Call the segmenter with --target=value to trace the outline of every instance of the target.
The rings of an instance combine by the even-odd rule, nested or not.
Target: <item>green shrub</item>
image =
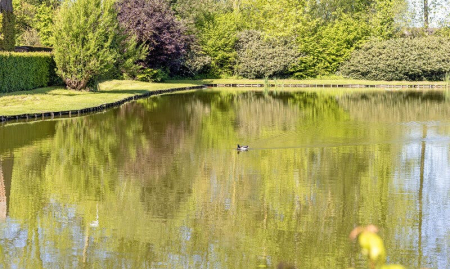
[[[156,69],[146,68],[142,70],[141,69],[140,75],[139,73],[136,77],[136,79],[140,81],[151,82],[162,82],[168,79],[168,72],[160,69]]]
[[[61,76],[68,88],[79,90],[86,89],[87,85],[112,69],[118,56],[118,52],[114,45],[118,32],[118,28],[117,15],[114,6],[114,0],[78,0],[76,1],[65,1],[59,12],[55,23],[54,32],[54,49],[55,61],[57,65],[57,73]]]
[[[194,43],[191,46],[189,51],[186,56],[183,66],[182,70],[183,70],[182,74],[188,77],[197,77],[203,74],[208,74],[211,70],[211,58],[202,50],[200,45]]]
[[[144,45],[139,45],[135,37],[130,37],[126,35],[123,31],[121,31],[116,37],[112,45],[115,50],[118,51],[118,55],[115,60],[114,67],[107,73],[101,76],[99,80],[110,79],[136,79],[137,75],[140,74],[142,67],[139,63],[147,56],[148,48]]]
[[[288,69],[292,65],[297,61],[299,55],[298,54],[292,45],[285,41],[280,39],[267,38],[260,32],[252,30],[240,32],[239,34],[236,48],[237,52],[237,73],[241,76],[252,79],[256,78],[273,77],[285,77],[290,75]]]
[[[423,37],[413,39],[405,38],[393,39],[386,41],[372,41],[364,45],[361,49],[354,52],[349,61],[342,65],[340,70],[343,76],[359,79],[380,80],[385,80],[389,81],[396,80],[407,80],[412,81],[429,80],[433,81],[438,80],[443,80],[447,72],[450,72],[450,39],[438,37]]]
[[[55,73],[55,65],[52,57],[50,53],[37,52],[33,53],[16,53],[2,52],[0,55],[0,93],[29,90],[50,85],[59,82]]]

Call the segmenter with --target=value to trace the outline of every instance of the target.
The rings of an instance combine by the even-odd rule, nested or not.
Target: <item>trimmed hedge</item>
[[[340,70],[343,76],[357,79],[380,80],[388,80],[386,81],[398,80],[419,81],[426,80],[430,81],[443,80],[446,74],[450,72],[450,39],[438,37],[423,37],[421,38],[405,38],[393,39],[385,41],[372,41],[367,43],[360,49],[353,52],[350,60],[342,65]]]
[[[53,85],[57,83],[58,79],[55,72],[56,65],[51,54],[42,52],[36,53],[18,53],[0,52],[0,93],[19,91],[29,90],[50,85]]]

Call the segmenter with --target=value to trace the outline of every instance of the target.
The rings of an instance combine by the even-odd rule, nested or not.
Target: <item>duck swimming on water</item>
[[[238,144],[237,146],[237,150],[240,151],[247,151],[249,148],[249,146],[241,146]]]

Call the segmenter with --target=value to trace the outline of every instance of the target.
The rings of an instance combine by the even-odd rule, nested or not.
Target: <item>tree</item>
[[[53,42],[52,38],[53,34],[54,19],[57,11],[63,1],[57,0],[13,0],[13,5],[15,17],[16,45],[52,46]]]
[[[395,34],[400,30],[400,25],[397,18],[405,12],[406,5],[405,1],[401,0],[393,0],[389,1],[381,0],[376,0],[372,5],[374,12],[370,13],[365,13],[364,15],[369,18],[371,29],[371,36],[383,40],[387,40],[395,36]]]
[[[204,52],[211,58],[211,66],[210,75],[217,76],[225,75],[226,76],[234,75],[234,69],[236,62],[236,57],[237,55],[235,47],[237,39],[238,28],[233,13],[228,13],[226,14],[222,14],[215,16],[214,20],[207,22],[201,29],[199,36],[200,43]]]
[[[54,31],[54,55],[58,73],[70,89],[81,90],[86,88],[89,83],[94,81],[100,76],[110,71],[113,67],[120,55],[117,44],[120,33],[117,20],[117,15],[114,5],[114,0],[79,0],[75,1],[66,1],[63,5],[56,19]]]
[[[232,12],[232,7],[228,1],[204,0],[172,0],[172,8],[175,10],[176,14],[182,18],[190,24],[194,24],[197,29],[202,26],[207,22],[212,20],[216,14],[227,12]],[[192,30],[196,29],[189,29]]]
[[[241,13],[242,18],[239,22],[247,29],[251,29],[261,31],[271,36],[287,37],[294,38],[298,30],[302,23],[302,20],[305,16],[306,5],[305,0],[243,0],[240,2],[234,1],[235,12]]]
[[[51,46],[53,43],[52,39],[53,37],[53,27],[54,23],[53,19],[55,14],[55,9],[51,6],[46,4],[42,4],[37,8],[34,20],[34,24],[39,34],[41,44],[47,46]]]
[[[405,21],[407,26],[413,28],[408,31],[422,29],[421,35],[428,35],[434,33],[436,29],[447,27],[450,25],[450,0],[408,0],[407,5],[408,11],[404,17],[399,19]]]
[[[128,34],[136,36],[139,43],[148,46],[148,53],[144,63],[145,67],[154,68],[167,68],[173,73],[178,72],[188,51],[189,46],[192,42],[192,36],[187,34],[187,30],[183,22],[176,18],[168,3],[164,0],[123,0],[117,3],[118,19],[120,24]]]
[[[349,58],[352,51],[357,48],[367,39],[370,34],[368,26],[365,22],[343,14],[342,18],[326,25],[321,26],[315,31],[301,35],[299,44],[303,57],[300,57],[297,64],[293,69],[295,77],[299,78],[314,77],[322,75],[326,75],[335,73],[339,67],[341,63],[345,61]]]
[[[2,21],[0,29],[0,50],[14,51],[15,43],[15,17],[13,11],[12,0],[0,0],[0,10]]]

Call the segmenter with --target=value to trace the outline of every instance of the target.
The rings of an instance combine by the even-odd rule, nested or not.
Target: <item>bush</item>
[[[165,71],[160,69],[156,69],[146,68],[142,70],[141,69],[140,75],[139,73],[136,77],[136,79],[140,81],[151,82],[163,82],[168,79],[168,73]]]
[[[69,88],[79,90],[85,89],[88,84],[109,71],[113,68],[118,55],[117,49],[114,45],[118,32],[118,24],[116,18],[117,15],[114,6],[114,0],[78,0],[76,1],[65,1],[56,19],[54,31],[54,52],[57,71]]]
[[[358,79],[381,80],[385,80],[389,81],[396,80],[408,80],[412,81],[429,80],[443,80],[446,73],[450,72],[450,43],[450,39],[438,37],[424,37],[412,39],[406,38],[393,39],[386,41],[372,41],[364,45],[361,49],[354,52],[349,60],[340,68],[342,75],[349,77]]]
[[[287,42],[277,39],[265,39],[261,32],[250,30],[242,32],[238,35],[237,49],[237,73],[241,76],[252,79],[257,78],[272,77],[276,76],[283,77],[290,75],[288,70],[297,60],[299,56],[294,47]]]
[[[141,72],[142,67],[139,63],[144,60],[148,52],[147,48],[143,45],[138,45],[135,37],[129,37],[123,33],[122,29],[114,41],[113,48],[118,51],[118,56],[115,61],[113,69],[108,73],[101,77],[100,79],[135,79],[137,75]]]
[[[30,90],[35,88],[47,86],[57,82],[55,71],[55,65],[50,53],[8,53],[4,52],[0,54],[0,93],[17,91]]]
[[[193,43],[190,48],[189,52],[186,56],[184,64],[182,70],[183,70],[182,75],[189,77],[197,77],[203,74],[208,74],[211,70],[211,57],[206,54],[202,49],[200,45]]]

